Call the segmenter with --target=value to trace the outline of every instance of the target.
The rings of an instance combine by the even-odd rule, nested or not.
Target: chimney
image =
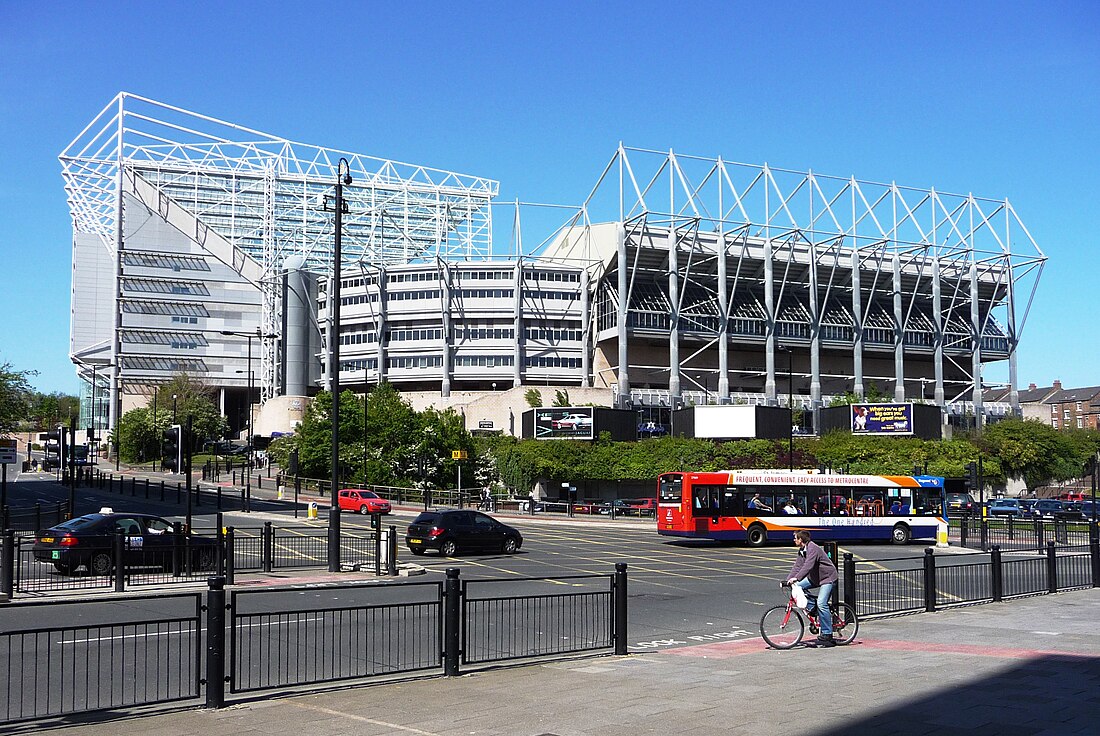
[[[1053,389],[1057,391],[1062,391],[1062,385],[1060,381],[1061,380],[1054,380],[1053,385]]]
[[[1033,391],[1037,389],[1037,387],[1035,383],[1029,383],[1028,389],[1029,391]]]

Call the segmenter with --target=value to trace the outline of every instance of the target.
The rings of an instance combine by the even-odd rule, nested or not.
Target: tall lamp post
[[[332,278],[328,290],[329,318],[329,359],[328,364],[332,397],[332,407],[331,478],[328,547],[329,572],[340,571],[340,519],[338,503],[339,479],[339,424],[340,368],[339,333],[340,311],[340,288],[342,260],[342,216],[347,209],[343,187],[352,184],[348,159],[341,157],[338,162],[334,199],[325,194],[324,209],[335,211],[335,229]]]
[[[91,405],[90,417],[93,434],[92,440],[95,450],[95,454],[98,458],[99,428],[99,414],[97,402],[97,372],[99,367],[110,368],[114,366],[110,362],[102,366],[92,363]]]
[[[778,351],[787,355],[788,359],[788,369],[787,373],[788,381],[788,408],[790,415],[788,446],[789,472],[793,472],[793,370],[793,351],[790,347],[778,346]]]

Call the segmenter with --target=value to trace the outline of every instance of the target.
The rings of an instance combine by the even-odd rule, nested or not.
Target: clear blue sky
[[[1100,2],[1089,1],[869,3],[862,7],[792,3],[773,11],[768,3],[547,3],[27,2],[0,0],[0,307],[0,362],[40,373],[33,383],[40,391],[77,391],[68,352],[71,227],[57,156],[95,114],[123,90],[294,140],[499,179],[502,199],[579,204],[619,143],[784,167],[1009,200],[1050,260],[1022,337],[1020,384],[1100,385],[1097,287],[1100,251],[1092,219],[1100,217]],[[1008,373],[1003,364],[986,377],[1002,381]]]

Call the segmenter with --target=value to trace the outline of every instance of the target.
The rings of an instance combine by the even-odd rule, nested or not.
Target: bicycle
[[[797,607],[794,595],[790,595],[786,604],[775,606],[765,611],[760,621],[760,632],[762,637],[772,648],[784,650],[797,646],[803,639],[808,623],[811,633],[816,635],[819,631],[818,617],[808,611],[803,611]],[[837,645],[849,644],[856,636],[859,626],[858,618],[853,608],[847,604],[842,603],[837,606],[831,606],[833,617],[833,636]],[[788,583],[782,583],[782,587],[792,588]],[[817,602],[810,598],[815,606]]]

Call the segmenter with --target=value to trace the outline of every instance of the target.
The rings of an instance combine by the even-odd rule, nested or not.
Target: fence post
[[[849,606],[854,612],[856,609],[856,603],[858,599],[856,587],[856,568],[853,554],[849,552],[845,552],[843,556],[843,569],[844,603]]]
[[[206,611],[207,638],[206,707],[216,709],[225,706],[225,624],[226,598],[224,588],[226,581],[224,577],[212,577],[208,579],[208,587]]]
[[[225,547],[224,522],[223,514],[219,512],[216,516],[216,525],[217,523],[216,535],[218,551],[217,568],[217,576],[225,576]]]
[[[41,520],[41,503],[36,501],[35,508],[35,529],[39,530],[43,528]]]
[[[444,592],[444,672],[445,676],[459,676],[460,637],[460,601],[461,597],[459,576],[460,572],[458,568],[447,568]]]
[[[150,480],[147,476],[144,480],[145,492],[145,498],[148,500],[150,496]]]
[[[993,545],[991,552],[991,589],[993,602],[1001,602],[1003,599],[1003,571],[1001,550],[999,545]]]
[[[1100,587],[1100,526],[1094,521],[1089,524],[1089,545],[1091,566],[1092,588]]]
[[[924,559],[924,588],[925,608],[926,612],[934,612],[936,609],[936,571],[934,555],[932,548],[926,548]]]
[[[136,498],[136,489],[138,480],[139,479],[135,476],[131,478],[131,496]]]
[[[5,602],[10,601],[13,596],[15,561],[15,539],[13,530],[7,530],[3,531],[2,552],[0,559],[0,592]]]
[[[178,481],[176,484],[176,503],[177,505],[181,503],[181,493],[182,489],[181,485]]]
[[[160,486],[160,501],[163,502],[165,498],[165,483],[163,479],[161,479],[159,484]]]
[[[225,542],[225,570],[226,584],[233,585],[235,581],[235,557],[234,553],[235,547],[235,532],[234,527],[230,526],[226,531]]]
[[[1045,533],[1045,527],[1043,521],[1037,518],[1034,522],[1035,526],[1036,546],[1042,554],[1041,550],[1045,545],[1044,541]]]
[[[125,542],[123,534],[120,530],[114,536],[114,582],[115,592],[124,592],[125,588]]]
[[[1048,587],[1048,593],[1056,593],[1058,589],[1057,560],[1055,542],[1048,540],[1046,550],[1046,560]]]
[[[68,504],[66,502],[57,501],[55,511],[56,524],[60,524],[64,520],[63,513],[63,506]]]
[[[1014,540],[1014,517],[1010,514],[1007,518],[1007,522],[1008,540]]]
[[[984,553],[988,548],[988,522],[984,517],[980,521],[980,537],[981,549]]]
[[[613,641],[615,655],[627,655],[627,633],[628,629],[627,612],[627,588],[628,584],[627,575],[627,563],[620,562],[615,564],[614,590],[614,618]]]
[[[376,528],[372,530],[374,539],[374,571],[376,575],[382,575],[382,566],[381,562],[382,558],[382,551],[381,544],[382,532],[380,528]]]
[[[396,527],[392,525],[388,527],[388,535],[387,574],[391,576],[396,576],[397,572],[397,551],[398,551]]]
[[[263,561],[263,571],[266,573],[271,573],[273,568],[273,533],[272,522],[269,521],[264,523],[262,531]]]

